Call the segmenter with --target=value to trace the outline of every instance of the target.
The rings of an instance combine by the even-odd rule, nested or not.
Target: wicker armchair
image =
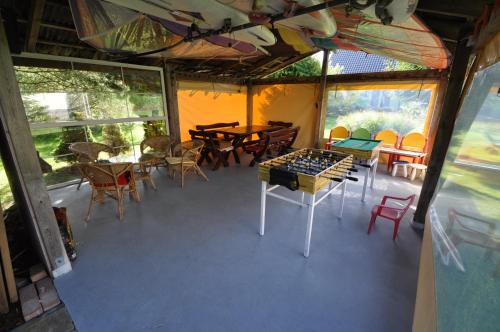
[[[167,157],[166,160],[168,167],[170,175],[173,179],[175,175],[175,171],[180,171],[181,175],[181,188],[184,184],[184,177],[187,172],[192,171],[202,177],[207,181],[209,181],[207,177],[203,172],[198,165],[198,162],[201,156],[201,152],[204,146],[204,142],[201,140],[192,140],[190,141],[182,142],[178,144],[174,147],[173,153],[173,157]]]
[[[153,166],[165,166],[165,158],[171,155],[171,141],[169,136],[164,135],[160,136],[156,136],[147,138],[142,141],[140,145],[140,150],[142,155],[149,155],[156,159],[152,163]]]
[[[118,214],[121,221],[124,213],[123,200],[124,193],[127,192],[138,202],[139,198],[136,188],[134,176],[133,163],[79,163],[79,167],[82,173],[88,179],[92,189],[90,202],[86,219],[87,222],[90,218],[90,215],[94,202],[98,202],[103,203],[106,196],[109,196],[117,201]]]
[[[80,163],[97,162],[99,158],[99,154],[102,152],[106,152],[113,156],[114,150],[112,147],[105,144],[92,142],[76,142],[71,144],[70,144],[69,148],[76,157],[77,161]],[[82,174],[81,179],[76,189],[79,190],[81,185],[86,177]]]

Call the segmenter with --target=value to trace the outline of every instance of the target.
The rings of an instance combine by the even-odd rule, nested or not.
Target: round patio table
[[[137,166],[137,169],[134,169],[134,178],[139,181],[143,181],[143,184],[146,184],[146,180],[156,190],[156,186],[151,177],[151,169],[154,164],[158,161],[158,157],[153,153],[145,153],[140,156],[132,155],[120,155],[109,158],[109,161],[113,163],[121,163],[126,162],[131,163],[135,166]]]

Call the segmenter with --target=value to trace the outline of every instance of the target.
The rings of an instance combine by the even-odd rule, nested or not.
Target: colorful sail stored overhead
[[[330,49],[342,49],[361,50],[366,52],[432,68],[441,69],[447,68],[449,61],[449,53],[439,38],[428,29],[422,21],[413,15],[403,22],[397,24],[385,25],[359,11],[354,11],[347,15],[343,6],[330,9],[337,22],[338,32],[336,36],[331,39],[331,44],[322,40],[315,40],[316,45],[323,47],[330,45]]]

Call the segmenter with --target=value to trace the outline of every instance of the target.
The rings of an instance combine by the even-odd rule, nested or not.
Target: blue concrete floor
[[[349,183],[343,219],[337,220],[338,193],[316,207],[310,255],[308,259],[302,257],[307,213],[306,209],[268,197],[266,234],[263,238],[258,235],[260,184],[257,178],[257,168],[248,168],[245,160],[242,165],[207,172],[210,182],[189,175],[184,189],[167,177],[163,169],[154,173],[158,191],[139,185],[142,203],[126,200],[125,217],[121,222],[117,219],[114,200],[97,206],[87,226],[84,221],[89,195],[88,184],[77,192],[74,186],[51,191],[54,203],[68,208],[69,216],[78,245],[78,258],[74,263],[72,272],[56,280],[56,286],[79,331],[325,331],[410,331],[416,291],[418,263],[421,239],[408,223],[410,213],[401,224],[398,241],[392,242],[392,222],[380,220],[369,237],[366,233],[371,208],[384,194],[405,195],[419,192],[419,184],[379,173],[374,190],[369,191],[365,205],[360,202],[361,183]],[[283,194],[298,197],[299,193],[282,189]]]

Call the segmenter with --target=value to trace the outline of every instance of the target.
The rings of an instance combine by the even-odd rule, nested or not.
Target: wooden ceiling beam
[[[45,5],[45,0],[32,0],[31,8],[29,18],[27,24],[26,40],[26,44],[25,49],[29,52],[35,52],[40,29],[41,25],[42,17]]]
[[[386,82],[390,81],[394,82],[399,81],[412,81],[421,82],[427,80],[438,80],[445,76],[447,72],[445,70],[441,71],[433,69],[426,70],[402,71],[379,72],[371,73],[327,75],[326,82],[330,84],[341,83],[377,82]],[[267,79],[257,79],[251,81],[252,85],[292,84],[315,83],[320,83],[320,76],[311,76],[309,77],[287,77]]]
[[[243,79],[239,79],[234,77],[224,77],[216,76],[208,74],[196,74],[184,72],[180,72],[176,71],[176,78],[180,81],[192,81],[211,82],[218,83],[235,84],[240,85],[244,83]]]
[[[40,23],[40,27],[58,30],[70,32],[77,33],[76,29],[71,27],[64,26],[53,24],[42,22]],[[22,24],[26,24],[29,22],[28,21],[24,19],[19,18],[18,17],[17,22]]]
[[[489,2],[488,0],[438,0],[440,1],[432,0],[419,0],[417,8],[417,12],[424,12],[431,13],[448,16],[460,17],[468,19],[473,19],[481,15],[485,4]]]
[[[63,47],[68,48],[81,49],[90,50],[96,52],[98,51],[96,49],[89,46],[85,46],[84,44],[70,44],[45,40],[39,40],[37,41],[40,45],[41,44],[52,46]]]

